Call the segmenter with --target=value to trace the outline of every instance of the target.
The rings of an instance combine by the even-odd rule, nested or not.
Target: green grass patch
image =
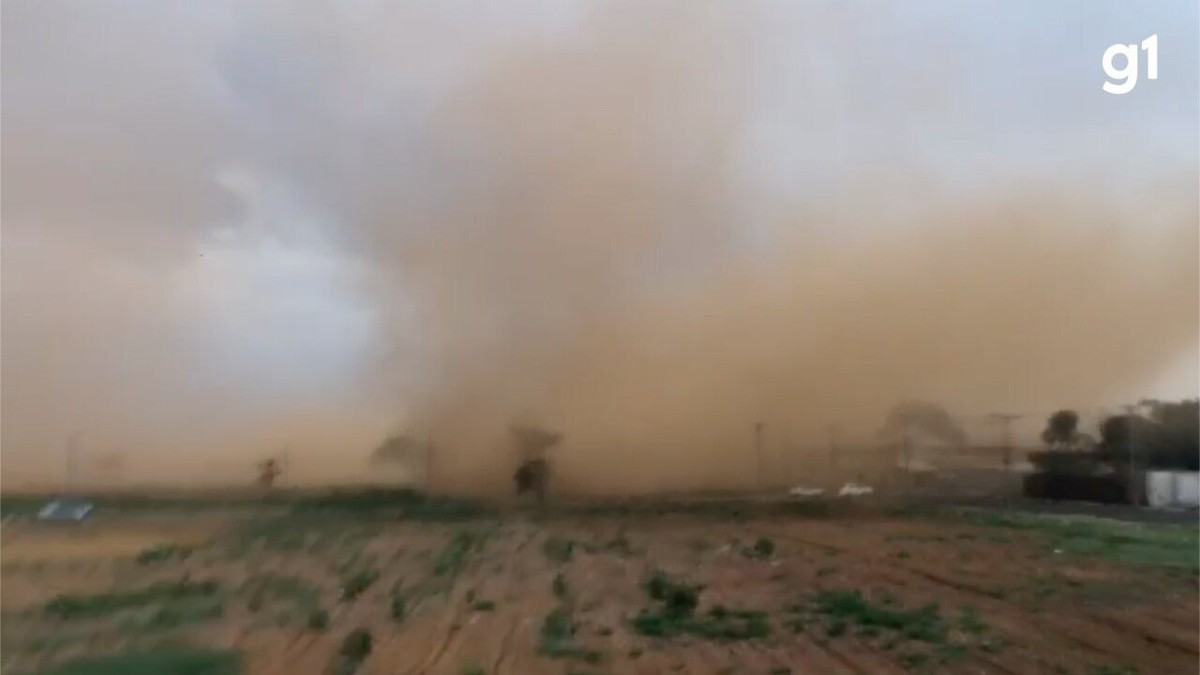
[[[219,591],[219,586],[216,581],[193,582],[186,580],[175,582],[160,582],[136,590],[85,595],[66,594],[58,596],[47,603],[43,609],[47,614],[64,620],[96,618],[106,616],[125,610],[142,607],[153,604],[175,602],[215,596]]]
[[[344,637],[339,650],[339,655],[341,659],[338,670],[341,673],[353,673],[370,654],[373,647],[373,636],[367,629],[359,628],[350,632]]]
[[[840,621],[856,624],[861,627],[874,627],[882,630],[895,631],[909,639],[935,643],[945,642],[949,627],[940,614],[937,603],[932,603],[911,611],[889,603],[871,603],[858,589],[822,592],[816,596],[815,613],[828,617],[831,622]]]
[[[560,563],[567,563],[573,558],[574,544],[573,540],[551,536],[544,541],[542,549],[547,559]]]
[[[1138,675],[1138,669],[1134,667],[1126,665],[1117,666],[1109,665],[1103,665],[1093,668],[1092,675]]]
[[[289,602],[302,611],[309,611],[319,604],[319,591],[316,587],[299,577],[266,572],[252,575],[245,580],[240,588],[240,592],[248,596],[248,604],[253,612],[272,601]]]
[[[738,640],[762,638],[770,634],[770,624],[766,614],[755,610],[729,609],[722,606],[713,607],[707,614],[697,615],[698,595],[703,586],[675,582],[660,572],[656,572],[643,585],[649,597],[659,603],[657,607],[643,610],[632,619],[633,629],[640,634],[653,637],[673,637],[686,634],[714,640]]]
[[[561,598],[565,597],[568,591],[568,587],[564,576],[561,572],[556,574],[552,583],[552,592],[556,597]]]
[[[74,660],[46,670],[38,671],[37,675],[239,675],[242,671],[242,657],[235,651],[216,651],[192,649],[164,649],[99,657],[88,657]]]
[[[313,609],[308,615],[306,621],[306,625],[310,630],[319,631],[323,631],[327,629],[329,624],[330,619],[328,611],[323,609]]]
[[[550,658],[561,659],[576,659],[591,663],[598,663],[603,660],[603,656],[600,652],[580,646],[575,640],[576,627],[569,611],[561,607],[551,612],[544,618],[540,631],[538,647],[539,653]]]
[[[452,538],[440,552],[434,562],[433,571],[435,576],[455,577],[465,566],[467,561],[472,553],[482,547],[483,535],[467,531],[460,531]]]
[[[343,601],[351,601],[355,599],[374,583],[379,578],[379,572],[374,569],[367,569],[358,571],[343,578],[341,597]]]
[[[979,525],[1029,531],[1041,537],[1049,549],[1075,555],[1098,557],[1114,563],[1139,567],[1155,567],[1200,572],[1200,530],[1194,526],[1152,523],[1131,523],[1081,515],[1066,516],[1042,514],[1003,513],[974,509],[965,509],[958,512],[966,520]]]
[[[743,549],[742,553],[747,557],[757,559],[770,559],[774,553],[776,548],[775,544],[770,538],[759,538],[751,548]]]
[[[162,544],[142,550],[136,557],[136,563],[143,565],[148,565],[175,560],[181,561],[186,559],[194,552],[195,548],[188,546],[181,546],[169,544]]]
[[[961,609],[957,624],[959,629],[967,633],[974,635],[980,635],[988,630],[988,624],[984,621],[973,607],[968,606]]]

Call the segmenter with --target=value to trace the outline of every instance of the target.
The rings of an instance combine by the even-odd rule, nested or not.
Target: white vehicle
[[[93,509],[93,503],[84,500],[63,498],[50,501],[38,512],[37,519],[47,521],[58,521],[81,522],[88,517]]]

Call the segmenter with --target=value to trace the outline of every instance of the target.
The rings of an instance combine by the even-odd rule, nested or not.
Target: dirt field
[[[192,514],[153,523],[98,519],[79,528],[6,524],[3,563],[3,672],[113,672],[76,667],[52,669],[80,657],[151,650],[166,659],[186,646],[235,651],[249,675],[440,673],[815,673],[1068,673],[1089,675],[1196,673],[1199,658],[1196,527],[976,511],[895,516],[867,508],[845,514],[807,506],[792,513],[746,509],[698,513],[544,513],[528,510],[451,521],[346,514],[241,516],[218,522]],[[355,629],[370,631],[370,645],[345,646]],[[237,671],[230,660],[208,672]]]

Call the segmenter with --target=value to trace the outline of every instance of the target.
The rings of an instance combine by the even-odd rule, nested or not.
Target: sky
[[[91,456],[123,453],[132,479],[240,480],[262,456],[288,447],[304,480],[366,475],[364,456],[389,431],[410,430],[445,439],[448,470],[467,484],[507,461],[497,439],[514,419],[565,428],[569,464],[595,476],[639,456],[654,476],[672,471],[681,448],[699,447],[693,483],[728,473],[723,457],[741,430],[762,415],[800,429],[881,416],[899,398],[933,398],[960,414],[1114,405],[1139,398],[1200,396],[1197,223],[1200,164],[1200,13],[1195,2],[752,2],[178,2],[6,0],[0,8],[0,401],[4,482],[53,480],[72,433]],[[1159,77],[1120,97],[1102,92],[1101,54],[1112,43],[1137,43],[1159,35]],[[605,485],[630,484],[618,470]]]

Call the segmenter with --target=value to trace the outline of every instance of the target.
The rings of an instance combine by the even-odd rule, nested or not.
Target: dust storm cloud
[[[283,443],[291,444],[315,480],[364,459],[387,429],[399,426],[437,440],[439,484],[445,489],[494,489],[505,485],[514,459],[506,430],[514,423],[543,425],[566,435],[555,455],[563,482],[578,490],[617,491],[748,484],[752,426],[765,421],[772,443],[804,447],[833,423],[866,434],[899,399],[929,399],[963,414],[1119,403],[1143,394],[1144,382],[1196,348],[1200,334],[1196,181],[1195,132],[1196,86],[1174,80],[1175,95],[1144,103],[1161,123],[1149,132],[1099,94],[1095,64],[1048,66],[1081,81],[1031,76],[1016,97],[1005,80],[974,84],[1011,56],[1004,44],[975,46],[964,37],[996,17],[965,13],[942,41],[913,42],[916,9],[900,17],[852,4],[837,11],[764,3],[562,4],[556,12],[481,13],[400,5],[211,5],[200,18],[161,8],[140,22],[96,6],[83,15],[55,3],[7,3],[5,7],[3,404],[5,469],[38,465],[71,427],[100,428],[162,480],[183,466],[229,466],[227,478]],[[281,265],[270,250],[291,255],[268,284],[212,294],[230,270],[207,262],[232,245],[255,253],[233,266]],[[23,28],[45,36],[92,35],[102,46],[54,55],[52,46],[8,38]],[[84,108],[67,106],[47,80],[72,81],[90,74],[96,88]],[[1066,49],[1091,54],[1109,38],[1099,11]],[[1186,56],[1197,36],[1184,32],[1171,48]],[[248,348],[241,338],[262,324],[274,327]],[[149,66],[130,44],[164,57]],[[214,339],[214,324],[239,340]]]

